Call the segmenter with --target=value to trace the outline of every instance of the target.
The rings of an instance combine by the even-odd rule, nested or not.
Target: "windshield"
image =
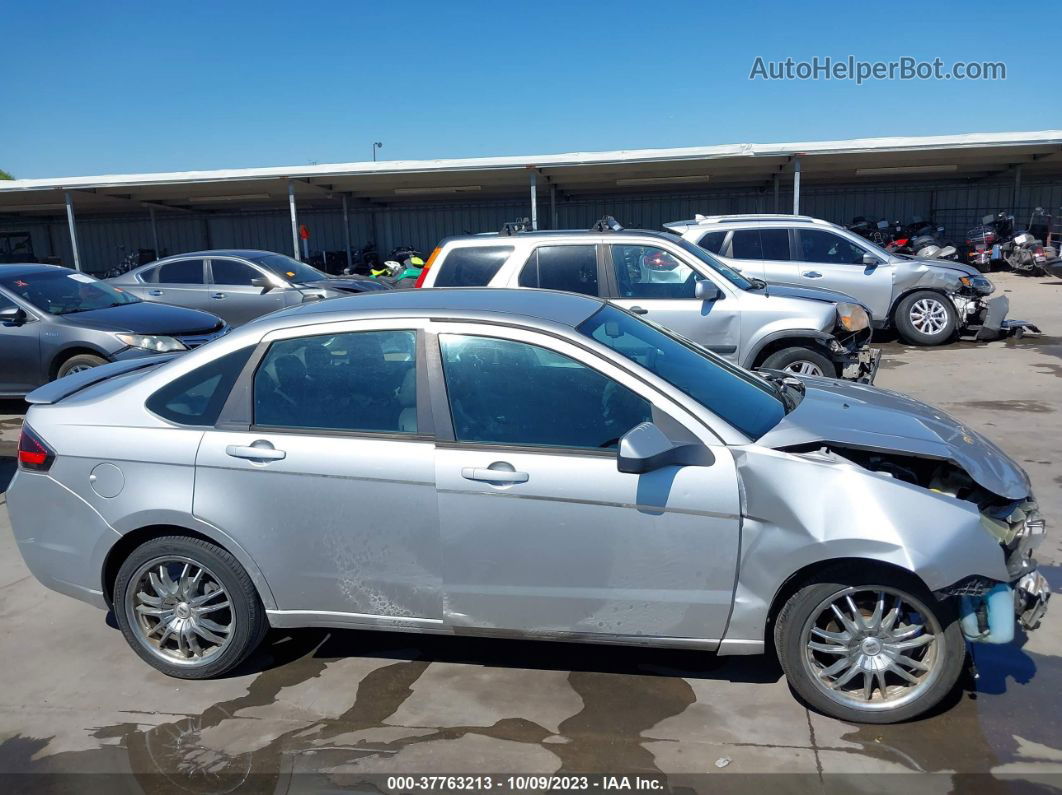
[[[770,385],[751,374],[722,360],[703,348],[668,331],[612,306],[606,306],[582,323],[577,330],[651,371],[753,439],[757,439],[778,423],[786,413],[785,405]]]
[[[318,281],[328,278],[326,274],[306,264],[285,255],[272,253],[256,257],[253,261],[265,267],[286,280],[297,283]]]
[[[55,315],[63,315],[107,308],[140,302],[134,296],[110,285],[80,272],[63,270],[49,270],[0,279],[0,285],[43,312]]]
[[[730,267],[714,257],[699,246],[693,244],[683,238],[674,238],[674,242],[705,265],[718,273],[741,290],[748,290],[754,287],[754,282],[747,278],[735,269]]]

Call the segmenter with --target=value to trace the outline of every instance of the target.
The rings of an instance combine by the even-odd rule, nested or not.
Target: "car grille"
[[[189,349],[193,349],[201,346],[228,333],[231,328],[224,325],[221,329],[212,332],[193,334],[179,334],[174,336]]]

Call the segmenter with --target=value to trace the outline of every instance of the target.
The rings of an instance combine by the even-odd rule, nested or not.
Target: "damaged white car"
[[[900,721],[928,710],[957,684],[970,642],[1012,641],[1017,620],[1029,630],[1040,624],[1049,592],[1032,556],[1045,531],[1024,471],[989,441],[934,408],[896,393],[837,380],[745,371],[694,343],[596,297],[535,289],[424,289],[367,294],[275,312],[180,358],[116,363],[63,378],[32,393],[7,502],[14,534],[28,567],[46,586],[112,611],[130,645],[145,661],[172,676],[195,679],[221,675],[251,655],[268,627],[323,626],[689,648],[722,654],[777,653],[792,687],[812,706],[842,719],[866,722]]]
[[[959,262],[936,259],[923,259],[891,253],[839,225],[807,216],[776,215],[697,216],[693,219],[665,224],[667,228],[707,250],[746,275],[775,283],[826,288],[853,296],[870,310],[873,329],[894,328],[905,342],[915,345],[941,345],[963,334],[983,341],[1040,330],[1032,323],[1007,317],[1010,303],[1005,295],[996,294],[993,283],[973,267]]]

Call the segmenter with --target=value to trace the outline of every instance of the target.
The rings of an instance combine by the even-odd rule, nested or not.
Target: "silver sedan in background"
[[[333,277],[293,258],[273,252],[247,249],[225,249],[184,253],[150,263],[108,280],[112,284],[144,300],[210,311],[235,326],[272,311],[306,302],[363,292],[388,289],[388,285],[366,277]]]
[[[421,289],[322,302],[278,312],[174,360],[116,363],[65,378],[32,393],[7,503],[15,537],[29,569],[46,586],[112,611],[135,653],[168,675],[192,679],[221,675],[250,655],[269,627],[323,626],[682,647],[732,655],[776,651],[793,689],[817,710],[851,721],[892,723],[932,708],[958,682],[969,642],[1009,643],[1017,622],[1034,630],[1050,595],[1031,555],[1045,531],[1025,472],[995,445],[936,409],[896,393],[832,379],[755,374],[599,298],[533,289]]]

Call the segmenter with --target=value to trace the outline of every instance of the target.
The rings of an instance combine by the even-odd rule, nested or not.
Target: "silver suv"
[[[746,275],[777,283],[820,286],[850,294],[870,310],[874,329],[894,327],[904,342],[919,345],[944,345],[963,332],[975,334],[977,339],[993,339],[1024,329],[1039,330],[1024,321],[1005,320],[1010,305],[1006,296],[987,297],[995,291],[992,283],[974,268],[958,262],[920,259],[893,254],[840,226],[813,217],[786,215],[752,215],[701,216],[664,225]]]
[[[458,236],[443,241],[430,258],[419,287],[525,287],[553,289],[601,297],[676,332],[743,367],[775,369],[803,375],[840,377],[872,383],[881,353],[867,346],[870,334],[868,310],[849,296],[816,288],[769,285],[760,279],[748,278],[704,250],[671,233],[624,229],[607,217],[590,230],[535,232],[515,231],[508,225],[500,233]]]

